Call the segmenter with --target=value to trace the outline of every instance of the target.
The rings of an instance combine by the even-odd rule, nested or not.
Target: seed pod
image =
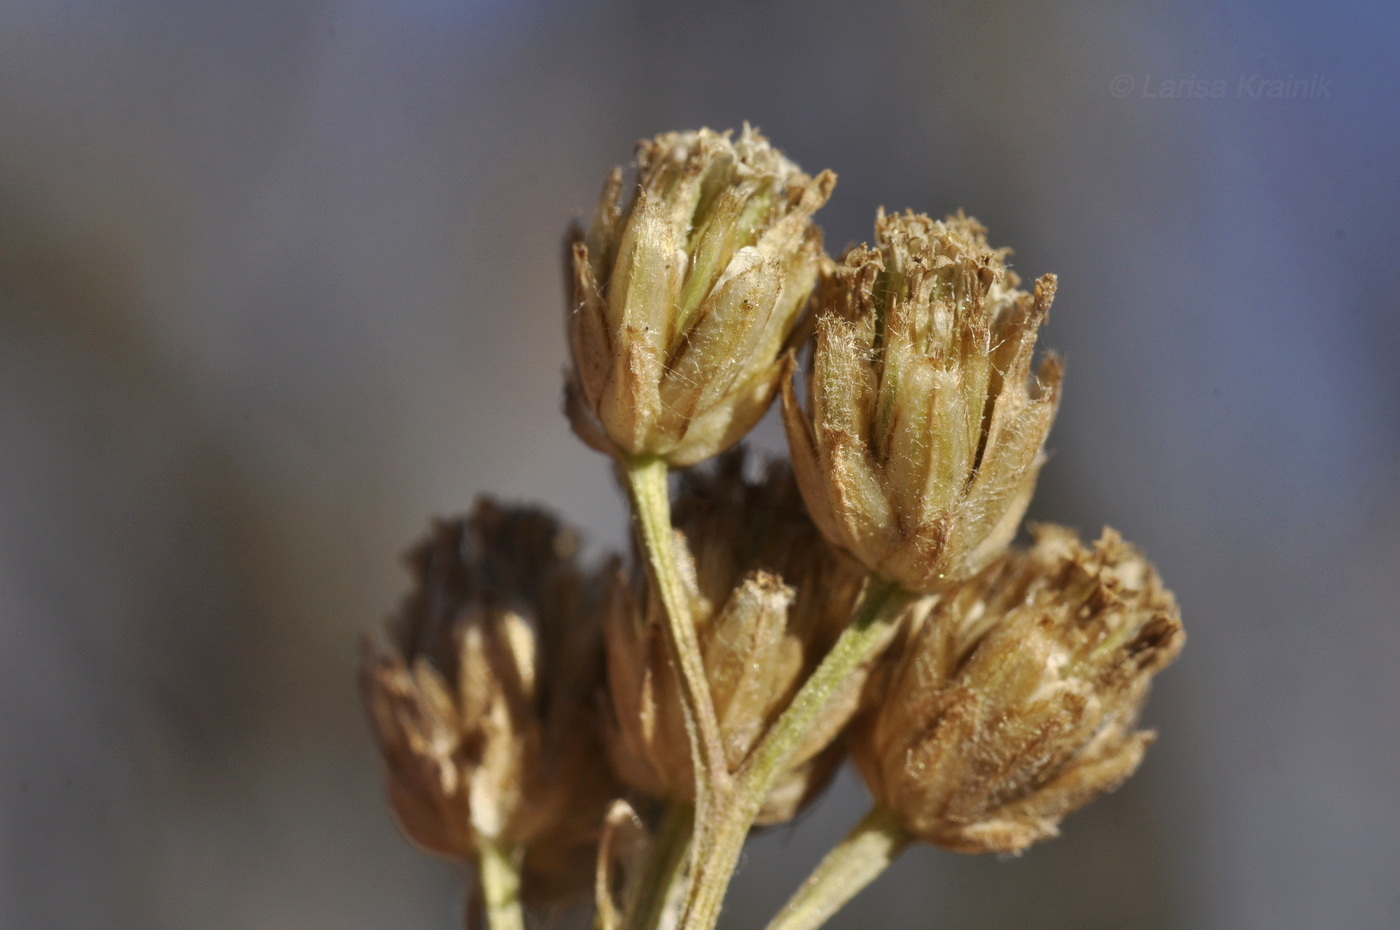
[[[787,466],[774,462],[760,481],[745,481],[743,448],[725,455],[712,471],[685,474],[675,513],[677,559],[691,605],[729,769],[738,770],[848,621],[865,573],[829,548],[808,520]],[[653,796],[676,800],[693,800],[694,776],[676,679],[668,658],[661,606],[640,577],[615,583],[605,623],[610,693],[614,710],[609,745],[616,770],[632,786]],[[857,708],[864,676],[853,677],[794,755],[768,798],[758,822],[773,823],[789,819],[828,782],[845,750],[836,739]]]
[[[1029,377],[1037,330],[1047,316],[1056,285],[1053,275],[1040,278],[1031,294],[1018,290],[1019,279],[1005,265],[1006,250],[991,250],[981,224],[960,214],[939,223],[916,214],[884,216],[877,217],[875,248],[855,247],[824,278],[817,297],[816,343],[808,386],[810,414],[798,403],[792,374],[785,380],[783,410],[795,474],[814,519],[828,539],[883,576],[917,593],[933,593],[976,573],[998,555],[1013,538],[1032,493],[1043,457],[1042,446],[1056,409],[1061,368],[1057,358],[1046,359],[1034,380]]]
[[[408,837],[434,854],[475,861],[482,840],[523,853],[525,893],[535,900],[559,900],[587,890],[592,877],[597,836],[607,805],[619,788],[603,760],[599,709],[592,698],[601,684],[602,662],[600,626],[601,578],[587,578],[575,563],[576,538],[541,510],[503,507],[483,498],[468,519],[439,522],[409,556],[416,586],[387,630],[387,644],[366,643],[362,687],[387,768],[391,806]]]
[[[1011,550],[987,571],[945,596],[912,639],[883,688],[876,688],[868,725],[858,727],[852,755],[878,803],[894,813],[907,831],[928,842],[961,852],[1018,852],[1033,842],[1056,835],[1061,818],[1125,780],[1137,767],[1154,734],[1134,729],[1152,676],[1175,658],[1185,642],[1176,602],[1148,561],[1109,529],[1092,548],[1081,545],[1070,530],[1047,526],[1034,529],[1035,545],[1028,551]]]
[[[781,370],[780,357],[809,299],[822,253],[821,235],[810,216],[827,201],[836,179],[829,171],[811,179],[747,125],[737,141],[709,130],[665,134],[638,144],[636,189],[624,205],[622,172],[612,171],[588,233],[574,231],[568,260],[574,300],[567,324],[573,364],[566,386],[566,409],[576,433],[592,447],[617,456],[660,456],[676,467],[698,462],[731,447],[758,421],[775,395]]]

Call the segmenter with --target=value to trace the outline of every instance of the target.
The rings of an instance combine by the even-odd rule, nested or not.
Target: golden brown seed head
[[[1109,529],[1092,548],[1082,545],[1070,530],[1050,526],[1034,528],[1035,544],[1029,551],[1011,550],[985,572],[944,597],[893,666],[867,726],[858,727],[852,755],[880,804],[895,813],[907,829],[925,841],[963,852],[1018,852],[1036,841],[1056,835],[1060,819],[1098,795],[1114,788],[1135,770],[1154,735],[1134,728],[1152,676],[1176,657],[1185,642],[1176,602],[1148,561]]]
[[[592,447],[611,454],[661,456],[677,467],[695,463],[729,448],[757,422],[776,393],[782,353],[809,299],[822,253],[821,234],[810,217],[828,199],[836,177],[827,171],[811,179],[747,125],[737,140],[709,130],[665,134],[638,144],[636,187],[624,202],[621,170],[611,173],[589,230],[574,232],[569,260],[573,297],[568,328],[573,364],[566,386],[566,408],[576,433]]]
[[[592,697],[601,684],[602,662],[600,626],[601,579],[586,577],[575,562],[576,538],[541,510],[505,507],[482,498],[468,519],[439,522],[409,556],[416,586],[387,630],[387,644],[366,643],[361,684],[388,771],[390,802],[406,835],[430,851],[447,857],[476,860],[478,837],[523,851],[527,896],[553,900],[586,890],[591,878],[597,832],[617,785],[603,761],[600,718]]]
[[[712,470],[686,474],[675,512],[679,568],[689,597],[730,771],[737,771],[848,621],[865,573],[828,547],[806,515],[788,468],[773,462],[760,481],[745,481],[743,448],[724,455]],[[616,769],[625,780],[645,793],[674,800],[693,799],[694,777],[676,680],[668,659],[661,603],[642,590],[640,578],[615,584],[606,623],[609,681],[614,710],[610,746]],[[781,775],[760,816],[761,824],[787,820],[824,786],[844,751],[834,741],[858,706],[863,677],[854,675],[848,688],[836,698]]]
[[[817,300],[818,321],[806,412],[797,401],[792,374],[784,381],[783,412],[796,475],[814,519],[827,538],[879,574],[914,592],[933,593],[976,573],[998,555],[1014,536],[1043,460],[1042,446],[1056,409],[1061,371],[1058,359],[1048,359],[1032,379],[1031,364],[1038,328],[1047,316],[1055,288],[1054,276],[1041,277],[1030,294],[1017,289],[1020,280],[1004,265],[1005,250],[990,249],[981,224],[960,214],[939,222],[917,214],[886,216],[877,217],[876,248],[856,247],[824,273]]]

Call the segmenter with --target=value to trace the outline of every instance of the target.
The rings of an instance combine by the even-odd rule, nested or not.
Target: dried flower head
[[[814,519],[828,539],[883,576],[914,592],[931,593],[974,574],[998,555],[1012,539],[1032,493],[1043,455],[1041,449],[1056,409],[1061,369],[1057,359],[1048,358],[1032,380],[1031,364],[1038,328],[1047,316],[1055,288],[1054,276],[1041,277],[1030,294],[1017,289],[1019,278],[1005,266],[1006,251],[989,248],[982,225],[960,214],[939,222],[911,213],[886,217],[882,211],[876,222],[876,248],[855,247],[824,277],[817,300],[819,314],[809,390],[810,416],[798,403],[791,375],[785,380],[783,410],[796,476]]]
[[[1018,852],[1037,840],[1055,836],[1060,819],[1124,780],[1135,770],[1154,734],[1134,729],[1152,676],[1176,657],[1185,641],[1176,604],[1148,560],[1109,529],[1091,549],[1081,544],[1069,529],[1035,527],[1035,545],[1028,551],[1011,550],[990,568],[943,599],[906,648],[871,713],[870,726],[861,728],[852,750],[858,765],[880,804],[894,813],[909,832],[926,841],[962,852]]]
[[[568,324],[573,363],[566,388],[566,407],[577,435],[597,450],[627,456],[655,455],[677,466],[698,462],[731,447],[761,417],[775,394],[781,369],[779,359],[813,288],[822,251],[820,231],[810,217],[828,199],[836,178],[828,171],[811,179],[747,125],[737,140],[709,130],[665,134],[638,144],[636,190],[624,206],[621,170],[611,172],[588,233],[575,232],[570,255],[573,305]]]
[[[771,463],[760,481],[745,481],[743,447],[724,456],[711,471],[685,474],[676,512],[678,560],[697,626],[703,659],[730,770],[739,768],[848,621],[865,574],[826,545],[806,515],[789,470],[782,462]],[[660,604],[653,593],[637,594],[636,585],[620,578],[614,589],[606,623],[609,681],[614,711],[610,747],[618,773],[636,788],[654,796],[683,801],[693,799],[694,775],[673,666],[668,660]],[[759,823],[787,820],[827,783],[844,750],[833,742],[858,707],[863,678],[856,676],[835,700],[795,753],[767,799]]]
[[[575,564],[576,537],[541,510],[503,507],[482,498],[468,519],[439,522],[409,556],[417,585],[388,629],[388,645],[367,644],[362,673],[364,694],[387,767],[391,804],[406,835],[430,851],[451,858],[476,860],[482,841],[522,853],[526,894],[539,899],[557,899],[586,889],[591,879],[598,828],[617,787],[603,760],[599,711],[592,699],[603,675],[600,627],[601,578],[587,578]]]

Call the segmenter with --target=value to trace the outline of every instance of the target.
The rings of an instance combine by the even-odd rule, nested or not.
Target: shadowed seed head
[[[575,563],[576,537],[541,510],[503,507],[483,498],[467,520],[439,521],[409,556],[416,585],[388,629],[386,643],[366,642],[361,684],[387,767],[391,804],[406,835],[430,851],[451,858],[476,860],[480,840],[522,851],[526,894],[537,899],[558,899],[586,890],[591,879],[598,826],[618,787],[602,758],[600,718],[593,696],[601,684],[600,577],[586,576]]]

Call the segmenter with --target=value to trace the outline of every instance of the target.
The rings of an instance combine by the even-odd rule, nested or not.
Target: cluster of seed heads
[[[667,521],[660,535],[640,532],[635,551],[586,563],[575,535],[544,511],[481,500],[466,518],[438,522],[410,556],[415,585],[383,636],[366,645],[362,687],[386,765],[391,805],[406,835],[435,854],[480,865],[506,862],[525,901],[548,906],[595,896],[604,925],[702,927],[701,907],[635,885],[619,895],[617,876],[630,869],[647,882],[687,880],[615,863],[643,859],[662,808],[699,804],[697,818],[724,816],[711,802],[737,784],[759,786],[744,828],[788,820],[814,799],[849,755],[869,787],[888,831],[961,852],[1016,852],[1057,832],[1061,818],[1132,774],[1152,736],[1135,727],[1152,676],[1176,657],[1184,640],[1176,604],[1148,561],[1109,529],[1091,546],[1063,527],[1032,527],[1029,546],[1013,545],[1045,457],[1043,447],[1058,405],[1062,365],[1053,355],[1034,367],[1035,342],[1056,290],[1049,274],[1026,289],[977,221],[879,212],[873,242],[829,258],[813,218],[835,187],[832,172],[809,176],[747,126],[742,133],[673,132],[639,144],[634,174],[611,173],[591,224],[570,233],[566,412],[576,434],[633,477],[647,469],[679,472],[658,506]],[[885,634],[869,639],[792,735],[799,693],[877,595],[895,605]],[[790,453],[788,461],[756,462],[740,441],[779,396]],[[760,784],[747,774],[779,729],[782,758]],[[701,853],[719,829],[697,821],[690,881],[702,880]],[[648,506],[639,491],[631,496],[642,527]]]

